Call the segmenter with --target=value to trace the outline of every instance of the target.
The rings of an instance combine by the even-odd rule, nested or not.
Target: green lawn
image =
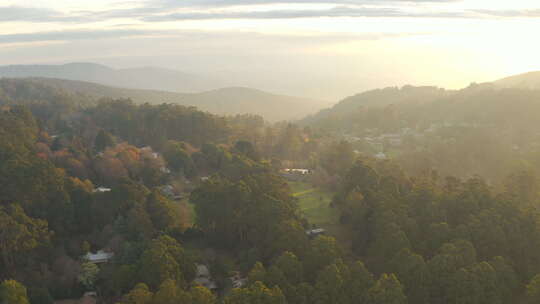
[[[306,183],[300,182],[289,182],[293,195],[299,199],[299,205],[300,209],[310,223],[318,227],[326,229],[329,236],[335,237],[345,250],[350,253],[351,251],[351,243],[350,241],[352,238],[347,231],[339,222],[339,218],[340,216],[338,210],[330,207],[330,203],[333,197],[333,193],[316,188]]]
[[[331,230],[338,222],[339,217],[336,210],[330,207],[329,205],[332,199],[333,193],[325,191],[315,188],[309,184],[301,182],[289,182],[293,195],[299,199],[299,207],[311,224],[314,224],[315,226]],[[179,202],[179,204],[187,216],[188,226],[190,226],[196,221],[196,215],[194,206],[187,198]]]
[[[322,228],[326,228],[330,232],[335,229],[339,221],[339,216],[337,211],[329,206],[333,196],[333,193],[317,189],[306,183],[300,182],[289,182],[293,195],[299,199],[299,205],[300,209],[304,214],[310,223]]]
[[[183,222],[185,223],[185,227],[192,227],[196,221],[196,217],[195,206],[190,202],[188,198],[185,198],[177,203],[177,208],[179,208],[178,212],[180,213],[183,218]]]

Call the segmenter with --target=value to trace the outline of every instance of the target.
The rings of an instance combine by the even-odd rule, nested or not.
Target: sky
[[[303,0],[124,0],[0,0],[0,65],[19,64],[59,64],[71,62],[94,62],[117,68],[156,66],[220,78],[230,85],[251,86],[280,93],[317,98],[332,101],[369,89],[388,86],[415,85],[433,85],[454,89],[465,87],[472,82],[485,82],[511,75],[540,69],[540,41],[537,37],[540,30],[540,1],[535,0]]]

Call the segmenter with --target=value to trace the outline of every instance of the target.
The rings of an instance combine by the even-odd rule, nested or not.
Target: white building
[[[106,192],[110,192],[112,190],[109,188],[103,187],[99,187],[93,190],[94,194],[96,192],[102,193]]]
[[[380,152],[376,154],[375,153],[375,158],[383,160],[383,159],[387,159],[387,157],[385,153],[384,152]]]
[[[213,280],[211,276],[210,272],[207,266],[202,264],[197,264],[197,268],[196,277],[194,280],[195,283],[199,285],[203,286],[209,289],[210,290],[214,290],[218,288],[217,285]]]
[[[285,172],[290,173],[295,173],[297,174],[306,175],[311,173],[311,170],[307,169],[284,169]]]
[[[91,263],[97,264],[102,263],[107,263],[114,255],[115,254],[111,252],[107,252],[103,250],[99,250],[98,252],[94,253],[88,252],[85,256],[84,254],[83,259]]]
[[[307,230],[306,233],[309,237],[313,237],[327,233],[326,232],[326,230],[322,228],[317,228],[315,229]]]
[[[247,278],[244,278],[239,275],[241,274],[237,274],[230,278],[230,279],[232,283],[232,287],[235,288],[241,288],[245,286],[247,284],[248,280]]]

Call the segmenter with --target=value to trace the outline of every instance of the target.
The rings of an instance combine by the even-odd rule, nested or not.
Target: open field
[[[350,235],[347,235],[347,231],[339,224],[339,211],[330,207],[333,195],[333,193],[316,188],[306,183],[300,182],[289,182],[293,195],[299,199],[299,205],[300,209],[311,224],[317,227],[326,229],[328,235],[337,239],[342,246],[349,253],[351,248]]]
[[[195,223],[196,219],[195,206],[190,202],[188,198],[182,200],[178,203],[179,213],[183,218],[183,222],[185,223],[185,228],[192,227]]]
[[[293,195],[299,199],[299,207],[311,224],[326,229],[330,232],[335,229],[339,222],[339,216],[337,211],[329,206],[332,199],[333,193],[314,188],[309,184],[301,182],[289,182]]]
[[[338,210],[331,207],[330,206],[334,193],[330,192],[314,187],[308,183],[300,182],[293,182],[288,182],[294,197],[298,198],[299,208],[311,225],[318,228],[323,228],[327,230],[327,235],[335,237],[343,246],[343,248],[350,248],[350,236],[347,236],[346,230],[340,225],[339,220],[340,215]],[[196,222],[196,214],[194,206],[187,198],[179,202],[180,213],[185,217],[186,227],[190,227]]]

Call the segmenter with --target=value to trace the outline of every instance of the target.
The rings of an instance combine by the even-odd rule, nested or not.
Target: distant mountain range
[[[161,90],[177,92],[196,92],[218,88],[224,86],[220,81],[207,77],[185,73],[178,71],[152,67],[148,67],[124,69],[115,69],[102,65],[91,63],[71,63],[62,65],[18,65],[0,66],[0,77],[18,78],[31,77],[41,77],[74,80],[92,82],[115,87],[139,89]]]
[[[28,81],[63,90],[71,93],[80,94],[96,99],[105,97],[114,98],[129,98],[138,103],[149,103],[153,104],[166,103],[172,103],[196,107],[202,110],[221,115],[250,114],[257,114],[271,122],[299,119],[307,115],[315,113],[327,104],[322,101],[274,94],[250,88],[236,87],[224,88],[198,93],[181,93],[165,91],[119,88],[88,82],[53,78],[29,77],[19,81]]]
[[[0,66],[0,77],[15,78],[30,78],[34,81],[68,91],[95,97],[130,98],[139,103],[149,102],[155,104],[164,102],[195,106],[203,110],[216,114],[229,115],[250,113],[263,116],[267,121],[295,120],[316,113],[330,103],[318,100],[280,95],[245,87],[226,87],[218,80],[209,77],[185,73],[178,71],[152,67],[121,69],[115,69],[102,65],[91,63],[71,63],[62,65],[20,65]],[[421,104],[447,97],[458,92],[434,87],[418,87],[406,86],[401,89],[390,88],[368,91],[346,98],[331,108],[323,110],[316,115],[309,117],[307,121],[317,120],[323,117],[341,117],[357,110],[359,106],[378,107],[402,104]],[[540,89],[540,71],[516,75],[492,82],[477,85],[477,88],[496,88]]]

